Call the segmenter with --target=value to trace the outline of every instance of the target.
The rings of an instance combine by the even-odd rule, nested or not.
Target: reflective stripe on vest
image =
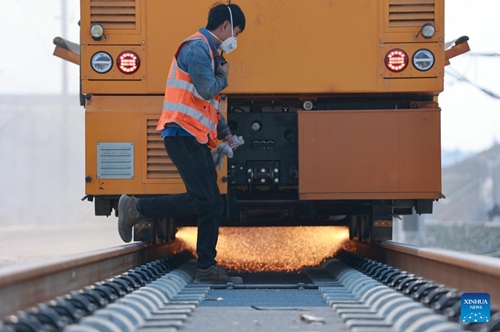
[[[198,92],[195,86],[192,82],[189,74],[178,67],[177,55],[183,45],[188,41],[203,40],[209,48],[213,69],[215,65],[214,55],[206,38],[199,31],[192,36],[183,41],[178,48],[173,59],[166,84],[166,87],[164,99],[163,110],[156,129],[160,131],[164,129],[166,123],[176,123],[195,137],[201,143],[207,143],[211,146],[215,146],[215,140],[217,136],[217,124],[220,118],[218,111],[220,102],[219,95],[209,100],[204,99]]]
[[[180,80],[174,78],[170,78],[167,80],[167,84],[169,87],[183,89],[188,91],[195,95],[198,99],[200,99],[205,100],[198,92],[193,84],[186,81]],[[214,108],[218,110],[219,108],[219,102],[214,98],[210,100],[206,100],[207,102],[211,103]]]
[[[166,109],[182,113],[191,117],[197,120],[211,131],[217,130],[217,124],[212,122],[212,121],[197,110],[193,108],[183,104],[168,102],[164,102],[163,109]]]

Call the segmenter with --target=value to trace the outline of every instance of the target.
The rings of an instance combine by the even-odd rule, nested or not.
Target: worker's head
[[[226,5],[226,4],[217,3],[209,10],[208,20],[206,28],[208,30],[215,36],[222,51],[228,53],[236,48],[236,38],[245,28],[246,22],[244,14],[239,6],[235,4]]]

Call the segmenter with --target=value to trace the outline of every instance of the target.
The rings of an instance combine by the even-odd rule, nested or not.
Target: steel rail
[[[54,298],[107,279],[171,253],[171,246],[164,244],[155,245],[140,243],[135,243],[86,253],[73,255],[20,265],[8,266],[0,268],[0,318],[13,314],[17,311],[28,308],[42,302],[50,301]]]
[[[0,268],[0,318],[13,314],[18,310],[26,309],[39,303],[49,301],[57,297],[107,279],[154,260],[172,254],[173,250],[172,245],[135,243],[97,251],[38,262]],[[393,267],[457,289],[463,292],[484,292],[490,294],[492,304],[500,305],[500,259],[491,257],[468,254],[439,249],[421,248],[387,241],[380,244],[374,244],[367,242],[349,241],[344,246],[345,250],[379,261]]]
[[[366,242],[349,241],[345,246],[345,250],[376,260],[403,271],[409,272],[435,282],[457,289],[462,292],[481,293],[486,293],[490,294],[492,304],[500,306],[500,259],[498,258],[431,248],[421,248],[414,246],[387,241],[377,244],[373,244]]]

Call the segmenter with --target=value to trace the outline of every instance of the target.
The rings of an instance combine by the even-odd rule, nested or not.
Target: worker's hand
[[[219,67],[226,75],[227,77],[229,74],[229,63],[224,63],[226,64],[222,65]]]
[[[236,150],[238,146],[244,144],[244,141],[242,136],[238,136],[228,135],[222,140],[225,142],[233,149],[231,150]]]
[[[229,134],[231,135],[228,135],[224,138],[223,139],[224,142],[228,142],[229,146],[233,147],[231,146],[233,146],[233,135]],[[237,148],[232,148],[234,149],[235,149]]]
[[[224,143],[222,143],[211,151],[213,159],[215,165],[219,167],[221,171],[223,167],[223,161],[224,157],[233,158],[233,151],[240,145],[244,144],[244,140],[243,140],[242,136],[227,135],[227,136],[223,138]]]
[[[225,157],[232,158],[233,156],[233,151],[232,149],[227,142],[225,142],[221,144],[211,152],[215,166],[217,167],[217,165],[221,171],[223,168],[223,161]]]

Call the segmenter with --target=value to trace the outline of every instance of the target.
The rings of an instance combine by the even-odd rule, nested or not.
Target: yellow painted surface
[[[116,195],[124,193],[131,194],[160,194],[181,193],[186,191],[183,182],[178,175],[168,178],[148,178],[147,165],[148,157],[147,142],[148,132],[147,122],[150,118],[155,124],[160,116],[164,97],[158,96],[145,97],[129,96],[95,96],[86,103],[86,164],[85,177],[91,177],[91,181],[86,183],[86,195]],[[134,142],[134,179],[98,179],[97,174],[97,144],[110,142]],[[225,160],[223,170],[218,172],[219,186],[222,194],[227,192],[227,186],[220,180],[227,171],[227,160]],[[163,146],[159,132],[152,132],[159,144]],[[160,151],[160,158],[167,159],[167,154],[163,147]],[[220,112],[225,116],[227,107],[224,101]]]
[[[442,90],[445,60],[444,45],[444,0],[342,0],[239,0],[239,4],[245,13],[247,22],[246,29],[238,39],[238,49],[225,57],[230,64],[229,87],[223,92],[230,96],[281,96],[301,97],[353,95],[409,93],[437,96]],[[150,166],[156,170],[166,167],[164,156],[148,156],[148,137],[152,136],[151,125],[160,115],[166,78],[173,54],[180,42],[206,24],[207,13],[214,0],[139,0],[113,1],[81,0],[81,68],[82,92],[93,96],[86,105],[86,175],[93,180],[86,184],[86,193],[92,195],[147,194],[162,194],[183,192],[185,188],[180,178],[165,176],[153,177],[149,175],[148,160],[159,160],[158,165]],[[439,198],[441,193],[439,111],[366,111],[317,112],[317,118],[306,114],[298,116],[302,140],[299,146],[300,199],[328,199]],[[134,142],[134,179],[97,180],[97,146],[98,142]],[[392,48],[402,48],[411,57],[419,49],[426,48],[435,54],[435,66],[425,73],[417,70],[410,63],[403,73],[394,74],[385,67],[384,57]],[[124,50],[132,50],[140,56],[141,66],[134,75],[124,75],[117,70],[116,57]],[[90,66],[91,56],[99,51],[108,52],[114,59],[114,67],[107,74],[97,74]],[[89,33],[91,24],[111,14],[111,23],[104,24],[105,36],[100,40],[93,40]],[[417,35],[422,24],[430,20],[434,23],[437,31],[434,37],[427,39]],[[315,149],[335,155],[325,163],[304,163],[317,157],[308,154]],[[410,21],[401,21],[402,12],[413,9],[418,8]],[[323,145],[304,141],[322,133]],[[227,192],[227,185],[219,181],[222,194]],[[328,131],[326,126],[338,126],[341,130]],[[219,175],[219,179],[226,174],[226,163]],[[157,146],[162,144],[161,139],[149,144]],[[227,104],[222,103],[225,116]],[[429,158],[425,163],[419,160]]]
[[[443,75],[444,57],[443,40],[444,0],[421,0],[413,2],[419,4],[417,11],[426,8],[433,13],[413,14],[414,21],[401,25],[397,20],[401,15],[399,11],[409,10],[404,0],[316,0],[312,1],[294,0],[253,0],[238,2],[245,14],[247,22],[245,30],[238,39],[238,49],[226,57],[231,66],[230,85],[225,92],[229,94],[282,94],[366,93],[407,92],[413,91],[437,94],[443,90]],[[82,0],[81,42],[82,50],[82,76],[84,93],[101,94],[114,93],[137,94],[162,94],[173,53],[181,41],[206,24],[208,10],[214,0],[132,0],[123,2],[135,5],[132,27],[117,29],[116,24],[104,29],[106,37],[97,42],[90,37],[90,4],[94,13],[104,10],[98,6],[103,1],[91,0]],[[437,64],[428,72],[419,72],[410,64],[403,74],[395,81],[384,65],[383,59],[390,47],[400,47],[409,51],[410,58],[416,49],[425,47],[435,54]],[[106,74],[95,74],[90,67],[90,57],[98,50],[108,51],[114,58],[119,49],[137,49],[141,59],[141,69],[132,77],[124,77],[115,68]],[[432,17],[438,33],[432,38],[414,37],[427,17]],[[133,9],[120,9],[127,13]],[[91,16],[98,21],[98,14]],[[131,78],[138,81],[123,81]]]
[[[80,64],[79,61],[80,60],[78,54],[72,52],[68,50],[58,46],[56,46],[56,47],[53,54],[54,55],[65,60],[73,63],[78,65]]]

